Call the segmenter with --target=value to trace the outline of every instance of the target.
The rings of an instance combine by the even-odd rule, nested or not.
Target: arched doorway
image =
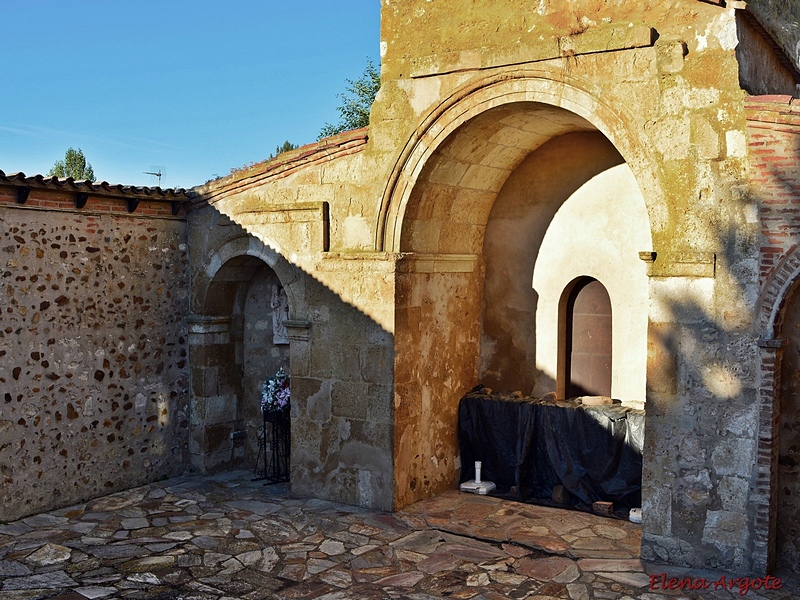
[[[561,351],[561,358],[564,390],[563,397],[592,396],[611,396],[612,372],[612,308],[610,298],[603,284],[591,277],[581,277],[574,281],[564,292],[561,319],[563,345]]]
[[[780,336],[785,339],[780,374],[780,399],[777,438],[778,447],[777,482],[776,565],[777,571],[800,572],[800,292],[800,284],[795,282],[784,305]]]
[[[197,278],[193,298],[193,314],[189,317],[191,381],[190,417],[192,432],[190,447],[192,466],[202,473],[212,473],[234,468],[253,468],[263,455],[259,453],[258,435],[262,420],[260,405],[261,388],[266,378],[272,377],[281,368],[291,375],[289,335],[282,326],[287,317],[295,314],[297,298],[302,298],[302,290],[295,289],[300,283],[296,273],[279,255],[253,238],[241,237],[227,242],[210,255],[206,268]]]
[[[618,336],[638,358],[616,384],[633,393],[616,395],[644,404],[647,340],[648,278],[638,253],[652,249],[648,211],[638,180],[617,147],[594,122],[604,110],[590,99],[592,113],[577,105],[581,92],[570,97],[568,109],[531,79],[523,84],[500,83],[480,89],[449,114],[447,106],[432,115],[426,130],[432,134],[408,145],[401,172],[390,182],[380,248],[401,253],[396,277],[395,348],[395,504],[401,506],[453,486],[458,476],[457,413],[459,398],[478,382],[498,381],[497,389],[538,396],[555,389],[557,370],[558,302],[565,285],[580,274],[615,282],[608,294],[623,320],[636,313],[627,325],[633,337]],[[576,231],[574,215],[601,206],[602,219],[580,221],[589,231]],[[553,234],[555,221],[570,225],[566,235]],[[644,159],[632,163],[639,169],[652,163]],[[625,286],[633,279],[635,283],[633,295]],[[625,148],[634,158],[640,149]],[[567,162],[551,159],[555,155],[567,157]],[[629,221],[628,206],[636,207]],[[567,219],[557,217],[566,208]],[[636,300],[629,305],[625,293]],[[660,198],[657,189],[649,197]]]

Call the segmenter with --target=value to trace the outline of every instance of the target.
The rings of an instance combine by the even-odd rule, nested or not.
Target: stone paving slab
[[[513,542],[531,548],[575,558],[594,558],[639,559],[641,543],[641,525],[615,519],[574,511],[506,501],[495,497],[467,494],[452,490],[434,498],[417,503],[401,511],[398,516],[411,526],[425,524],[429,527],[465,536],[498,542]]]
[[[417,600],[437,598],[558,600],[656,600],[714,598],[782,599],[800,598],[800,583],[796,576],[785,581],[781,590],[764,590],[765,582],[741,595],[742,586],[755,583],[751,580],[734,582],[732,590],[722,590],[720,583],[730,584],[731,575],[644,564],[638,558],[638,527],[623,522],[453,492],[395,514],[379,513],[323,501],[289,498],[285,485],[265,486],[250,480],[250,473],[238,472],[215,477],[184,477],[156,483],[0,526],[0,600],[78,600],[108,598],[157,600],[368,599],[407,598]],[[707,584],[706,589],[686,589]]]

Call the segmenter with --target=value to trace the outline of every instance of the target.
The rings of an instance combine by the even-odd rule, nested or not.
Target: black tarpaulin
[[[482,480],[494,482],[498,487],[494,494],[529,502],[553,505],[552,493],[555,486],[562,484],[570,497],[564,505],[588,511],[594,501],[612,501],[616,509],[627,509],[641,506],[642,449],[644,434],[644,412],[619,405],[588,407],[575,400],[559,402],[511,398],[471,393],[460,400],[458,428],[461,457],[461,483],[475,478],[474,462],[482,462]]]

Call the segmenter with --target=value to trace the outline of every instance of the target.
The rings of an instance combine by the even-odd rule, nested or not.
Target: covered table
[[[624,517],[628,509],[641,506],[642,449],[644,436],[644,412],[617,404],[608,406],[583,406],[579,400],[551,401],[470,393],[461,399],[459,407],[458,428],[461,457],[461,483],[475,478],[474,461],[482,461],[482,480],[495,482],[497,489],[493,494],[533,503],[555,504],[552,500],[553,489],[558,485],[564,485],[568,498],[564,505],[590,511],[594,501],[611,501]]]

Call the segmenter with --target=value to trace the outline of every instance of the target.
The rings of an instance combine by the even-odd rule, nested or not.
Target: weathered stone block
[[[205,413],[203,421],[205,425],[210,425],[228,423],[235,420],[237,416],[238,400],[236,395],[209,396],[200,400],[205,402]]]
[[[218,372],[218,368],[214,367],[208,367],[202,370],[203,382],[202,393],[197,394],[203,396],[213,396],[219,394]]]
[[[306,377],[310,376],[311,364],[311,347],[309,343],[304,341],[293,341],[290,346],[290,357],[291,373],[295,376]]]
[[[312,347],[311,362],[311,372],[314,377],[325,379],[334,379],[357,382],[361,380],[360,353],[359,347],[354,345],[336,344],[332,343],[323,347],[316,345]]]
[[[291,442],[292,446],[291,454],[292,456],[292,464],[310,471],[318,471],[321,464],[322,455],[321,451],[321,433],[322,427],[319,423],[310,422],[306,420],[293,419],[292,424]]]
[[[394,400],[393,385],[370,384],[368,390],[367,420],[378,423],[389,423],[393,422],[394,410]]]
[[[680,483],[681,487],[680,502],[683,506],[687,508],[688,519],[699,514],[701,507],[707,505],[711,497],[712,485],[708,469],[701,469],[699,470],[688,470],[680,472]],[[681,520],[681,526],[686,526],[687,516]]]
[[[422,390],[420,384],[416,382],[402,383],[395,383],[394,409],[396,423],[411,421],[418,419],[422,409]]]
[[[675,329],[671,324],[661,323],[650,323],[648,333],[647,387],[648,391],[660,394],[677,394],[678,370],[678,343]]]
[[[679,441],[677,461],[679,465],[687,467],[703,467],[706,463],[707,457],[707,453],[705,445],[702,440],[696,437],[691,437],[687,436]]]
[[[683,69],[685,56],[689,52],[686,43],[680,40],[663,40],[659,39],[655,45],[657,57],[658,70],[663,73],[678,73]]]
[[[751,439],[737,438],[723,438],[718,440],[711,456],[711,465],[717,475],[732,475],[749,478],[755,461],[755,441]]]
[[[642,505],[643,525],[648,533],[657,536],[669,537],[672,533],[672,501],[670,488],[664,487],[655,487],[647,486],[647,494],[643,494]]]
[[[719,482],[717,488],[717,494],[723,509],[727,511],[743,512],[748,503],[749,485],[746,479],[739,477],[722,477]]]
[[[310,421],[320,423],[325,423],[329,422],[332,416],[332,403],[331,392],[332,382],[325,380],[320,383],[318,390],[307,398],[306,403],[306,413]]]
[[[719,511],[708,511],[705,527],[703,531],[702,541],[717,546],[718,548],[735,547],[744,548],[749,538],[748,520],[744,513],[721,510]]]
[[[331,391],[331,413],[333,416],[365,420],[367,417],[367,408],[370,402],[369,391],[371,385],[366,383],[346,382],[339,382],[333,384]]]
[[[391,382],[394,368],[394,349],[388,346],[369,346],[362,349],[360,353],[361,367],[361,380],[369,383],[384,384]]]
[[[232,448],[232,442],[231,435],[234,429],[230,423],[225,423],[204,427],[204,449],[206,453],[213,453],[222,450],[228,450]]]
[[[318,393],[322,385],[322,380],[299,376],[292,376],[291,382],[292,410],[307,410],[308,403],[308,399]]]

